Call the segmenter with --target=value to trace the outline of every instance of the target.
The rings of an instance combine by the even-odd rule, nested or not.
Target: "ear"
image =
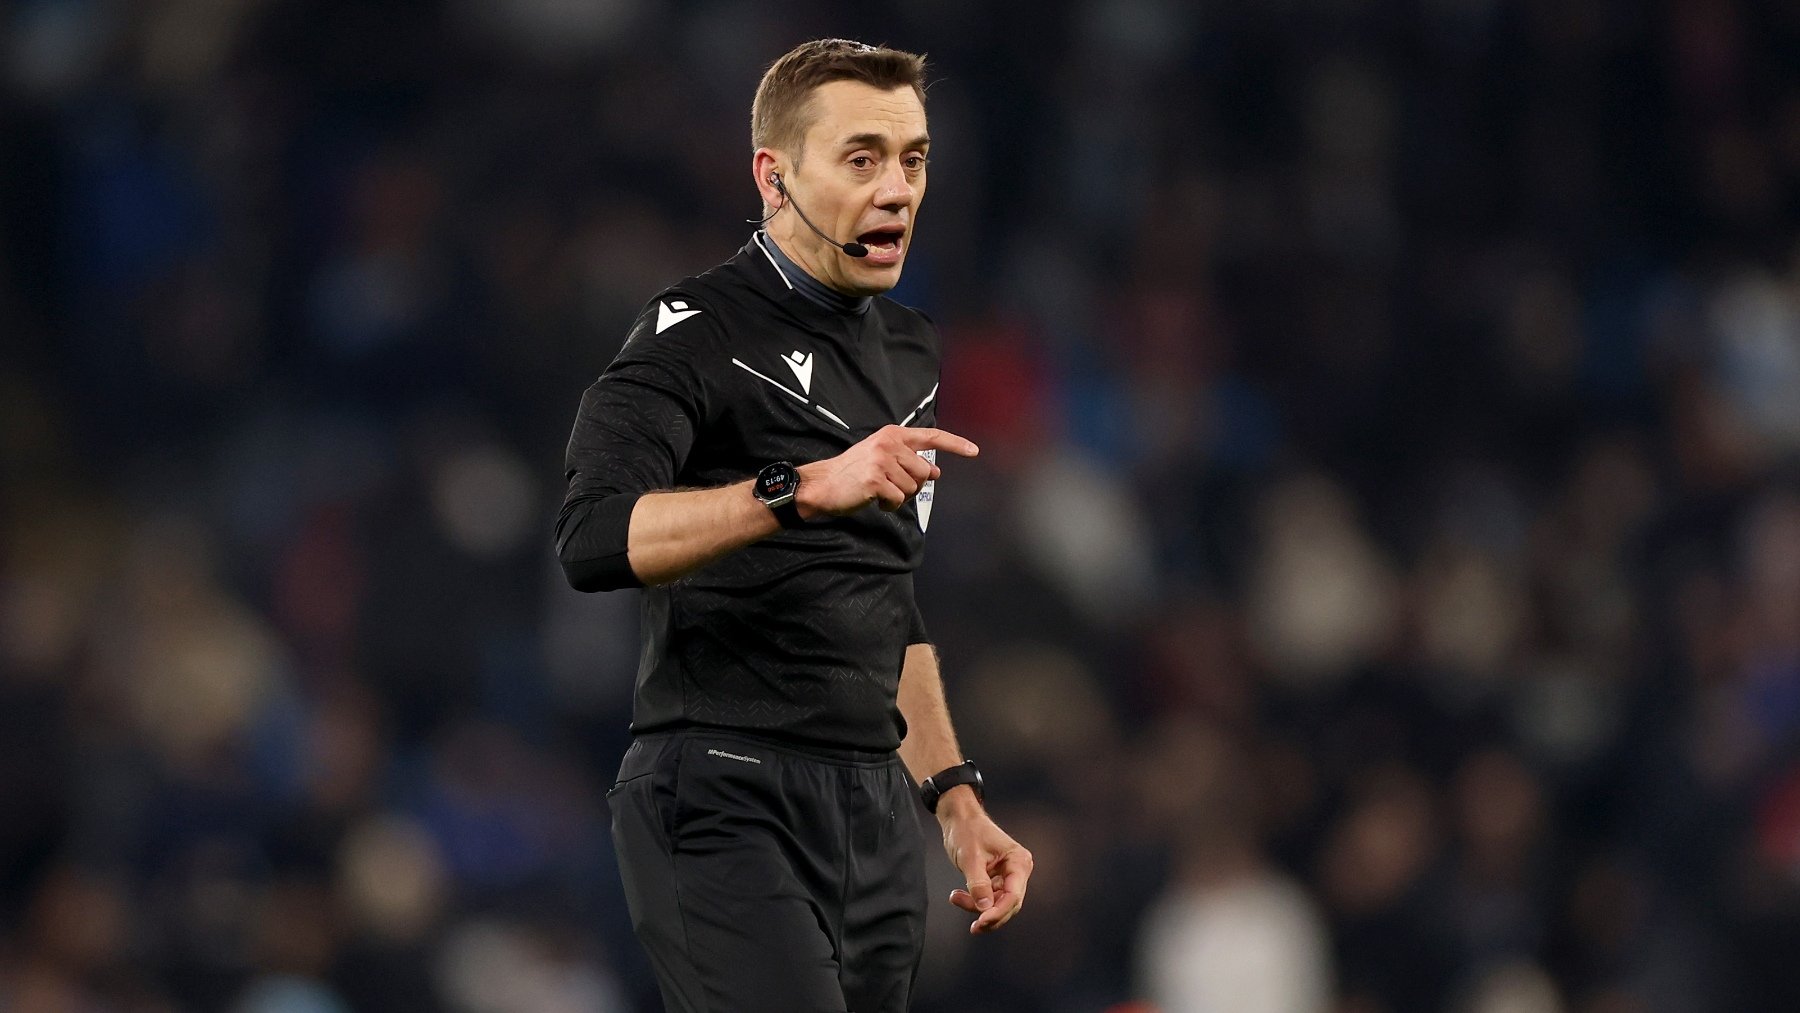
[[[776,185],[775,180],[781,178],[782,168],[787,162],[782,153],[770,148],[758,148],[753,157],[753,175],[763,206],[770,208],[780,208],[785,202],[785,196]]]

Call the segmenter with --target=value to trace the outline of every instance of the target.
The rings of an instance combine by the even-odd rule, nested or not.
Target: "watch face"
[[[798,474],[793,466],[784,462],[778,462],[763,468],[757,475],[755,486],[756,497],[766,504],[779,505],[788,501],[796,494],[798,483]]]

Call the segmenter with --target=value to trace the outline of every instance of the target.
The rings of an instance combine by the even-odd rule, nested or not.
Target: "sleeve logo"
[[[669,300],[659,301],[657,323],[654,333],[659,334],[678,323],[700,313],[700,309],[691,309],[684,300]]]

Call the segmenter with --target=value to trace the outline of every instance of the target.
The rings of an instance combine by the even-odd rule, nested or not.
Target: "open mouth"
[[[871,252],[892,254],[899,250],[905,234],[905,226],[897,225],[882,226],[860,234],[857,238],[858,242],[867,247]]]

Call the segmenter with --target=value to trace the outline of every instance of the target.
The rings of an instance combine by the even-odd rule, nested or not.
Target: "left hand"
[[[1032,854],[997,826],[979,804],[970,798],[970,803],[940,815],[947,855],[964,877],[967,886],[953,891],[948,899],[953,905],[977,916],[970,928],[971,934],[981,934],[999,929],[1021,909],[1033,864]]]

